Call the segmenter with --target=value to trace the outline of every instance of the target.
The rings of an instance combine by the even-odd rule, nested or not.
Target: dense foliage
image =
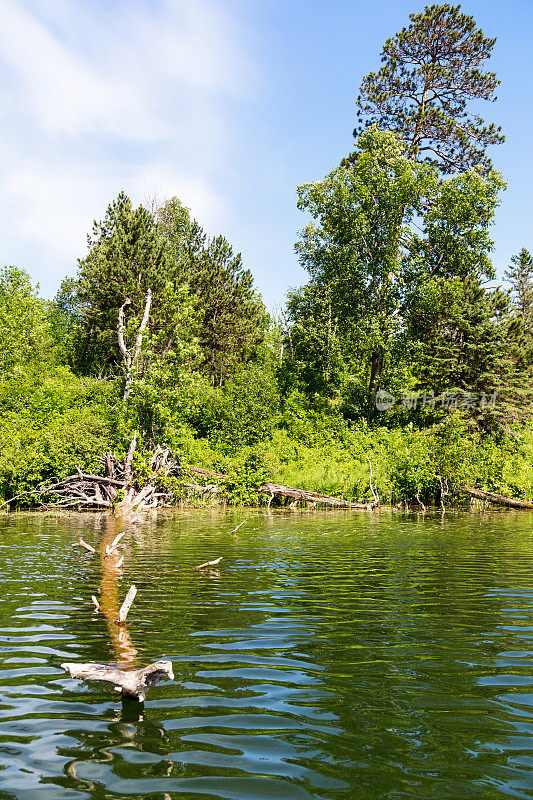
[[[225,237],[208,235],[177,197],[154,209],[136,207],[123,191],[108,207],[101,222],[95,222],[75,277],[65,279],[54,302],[43,301],[25,271],[12,266],[0,271],[0,498],[28,493],[41,481],[64,477],[79,467],[97,472],[100,454],[110,449],[122,457],[135,430],[141,443],[136,458],[163,441],[186,463],[223,473],[221,497],[230,502],[257,503],[257,487],[265,480],[360,500],[371,499],[370,470],[383,503],[451,503],[453,487],[468,484],[520,498],[533,498],[532,360],[533,352],[533,258],[525,248],[513,257],[505,275],[509,290],[495,285],[491,228],[505,183],[492,168],[484,148],[502,138],[468,109],[470,98],[491,99],[497,80],[482,68],[494,45],[457,6],[433,6],[411,17],[411,26],[385,44],[382,69],[364,78],[359,107],[365,116],[354,153],[326,177],[298,188],[298,205],[310,218],[295,248],[310,280],[291,293],[279,319],[269,318],[250,273]],[[31,493],[19,501],[31,505]]]

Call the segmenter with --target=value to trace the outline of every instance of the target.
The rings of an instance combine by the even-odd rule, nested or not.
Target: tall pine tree
[[[357,102],[357,125],[353,133],[356,139],[370,124],[396,132],[407,144],[410,158],[434,163],[445,174],[463,171],[480,164],[486,172],[490,169],[490,160],[486,154],[487,147],[503,142],[504,138],[494,124],[486,124],[469,106],[472,101],[492,101],[499,82],[494,73],[486,71],[485,62],[490,58],[496,39],[486,38],[471,16],[461,13],[460,6],[446,4],[427,6],[422,13],[410,15],[411,24],[385,42],[381,55],[382,67],[363,78]]]

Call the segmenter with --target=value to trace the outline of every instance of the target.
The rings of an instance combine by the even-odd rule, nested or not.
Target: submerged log
[[[515,508],[533,510],[533,502],[519,500],[473,488],[460,486],[458,487],[458,491],[467,493],[474,497],[488,501],[494,504]]]
[[[121,692],[123,698],[129,698],[143,702],[149,688],[166,678],[173,680],[174,676],[171,661],[158,661],[138,670],[123,670],[117,667],[94,663],[86,663],[82,664],[74,662],[61,664],[62,668],[70,673],[72,678],[90,681],[102,681],[114,684],[115,691]]]
[[[320,503],[334,507],[353,509],[360,509],[369,510],[378,506],[378,501],[375,500],[371,503],[355,503],[342,498],[333,497],[306,490],[279,485],[271,483],[265,483],[260,488],[260,493],[268,495],[271,497],[275,496],[292,499],[291,505],[300,500],[315,503]]]

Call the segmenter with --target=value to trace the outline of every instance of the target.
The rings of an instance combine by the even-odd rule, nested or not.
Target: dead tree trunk
[[[263,494],[269,495],[272,500],[272,496],[276,496],[284,498],[290,498],[293,504],[299,500],[315,503],[321,503],[326,505],[340,508],[369,510],[377,506],[378,502],[374,500],[372,503],[364,503],[366,504],[352,502],[345,499],[333,497],[310,491],[269,483],[266,483],[261,486],[259,491]]]
[[[172,681],[174,677],[171,661],[159,661],[137,670],[126,671],[105,664],[89,663],[81,664],[76,662],[62,663],[61,667],[71,675],[71,677],[84,680],[108,682],[114,684],[115,691],[120,692],[124,698],[134,699],[143,702],[149,688],[168,677]]]
[[[133,383],[135,370],[138,365],[142,347],[143,334],[148,324],[152,299],[152,292],[149,288],[146,295],[144,313],[140,324],[133,351],[126,346],[124,337],[125,329],[125,310],[127,306],[131,304],[130,298],[126,298],[124,304],[120,307],[118,317],[118,340],[119,348],[123,356],[125,372],[125,385],[123,398],[123,402],[127,404],[130,396],[131,388]]]
[[[527,501],[523,501],[469,487],[458,487],[458,491],[467,493],[474,497],[485,500],[498,505],[514,508],[533,510],[533,502]]]
[[[102,612],[106,620],[108,632],[119,663],[115,665],[70,662],[60,664],[74,678],[89,681],[102,681],[112,683],[116,691],[121,693],[123,699],[133,699],[143,703],[149,688],[167,677],[173,679],[172,663],[168,661],[158,661],[140,669],[137,668],[137,651],[132,642],[126,626],[126,617],[136,594],[136,586],[131,586],[119,610],[118,585],[116,566],[109,557],[123,537],[124,532],[114,518],[110,517],[100,544],[100,551],[102,562],[102,575],[99,601],[94,594],[91,598],[97,612]]]

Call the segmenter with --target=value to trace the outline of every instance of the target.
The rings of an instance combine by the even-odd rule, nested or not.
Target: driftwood
[[[116,691],[121,693],[123,699],[128,698],[143,702],[149,688],[167,677],[173,679],[172,663],[168,661],[159,661],[140,669],[137,668],[137,650],[134,646],[127,629],[126,619],[137,591],[136,587],[132,584],[119,610],[117,571],[123,561],[123,556],[114,564],[109,555],[114,552],[123,535],[123,523],[114,517],[108,516],[99,549],[102,566],[102,574],[99,599],[94,595],[90,596],[96,611],[102,611],[118,663],[112,666],[98,663],[65,663],[61,665],[73,678],[109,682],[113,684]]]
[[[139,487],[132,472],[132,462],[137,442],[137,435],[135,432],[124,461],[119,462],[112,453],[104,453],[99,458],[106,474],[98,475],[83,472],[78,466],[75,473],[59,481],[43,484],[25,495],[33,496],[42,508],[100,508],[114,510],[115,514],[122,517],[152,508],[172,506],[174,502],[173,492],[168,488],[165,478],[180,468],[179,462],[173,457],[169,447],[159,445],[155,450],[150,461],[150,475],[147,484]],[[121,536],[109,547],[108,554],[114,551]],[[4,503],[7,505],[24,495],[20,495]],[[89,548],[81,539],[76,544]],[[123,493],[123,498],[117,503],[119,491]]]
[[[237,532],[249,519],[249,517],[245,518],[236,528],[231,531],[230,530],[230,534],[233,534]]]
[[[196,570],[200,570],[209,567],[215,566],[219,564],[223,557],[219,557],[219,558],[203,563],[193,568]]]
[[[150,509],[173,506],[178,498],[168,484],[168,477],[179,472],[183,475],[189,474],[194,482],[194,477],[206,479],[230,480],[231,476],[195,466],[182,466],[166,445],[158,445],[151,457],[148,476],[143,478],[143,483],[136,481],[132,465],[137,443],[137,432],[131,440],[126,457],[120,463],[111,452],[103,453],[100,458],[104,474],[100,476],[92,473],[85,473],[77,466],[76,473],[54,483],[43,485],[26,494],[34,496],[43,508],[100,508],[112,510],[116,517],[136,522],[139,514]],[[275,496],[290,500],[290,508],[295,509],[298,501],[304,501],[313,509],[319,504],[340,508],[369,510],[379,506],[380,502],[376,487],[372,482],[372,467],[371,463],[370,487],[374,498],[372,502],[360,503],[307,490],[265,482],[257,491],[269,497],[268,508]],[[183,487],[199,493],[203,496],[214,496],[220,488],[213,483],[203,485],[196,482],[182,483]],[[107,556],[116,551],[120,536],[108,546]]]
[[[491,503],[508,507],[533,510],[533,502],[519,500],[488,492],[470,487],[459,486],[458,491],[470,494],[471,496],[491,502]]]
[[[87,543],[80,537],[77,542],[76,542],[72,544],[73,547],[80,546],[85,549],[90,553],[94,554],[96,552],[94,548],[92,546]]]
[[[117,535],[114,539],[111,545],[106,545],[105,554],[110,555],[117,551],[117,546],[121,539],[126,535],[126,531],[123,531]]]
[[[126,596],[119,611],[118,618],[115,623],[118,625],[124,625],[128,614],[132,604],[135,598],[137,591],[136,587],[133,584],[128,591]]]
[[[114,684],[115,691],[121,692],[123,698],[129,698],[143,702],[150,687],[167,678],[173,681],[174,677],[171,661],[158,661],[141,669],[135,670],[125,670],[103,664],[89,663],[82,664],[74,662],[61,664],[62,668],[70,673],[71,677],[91,681],[102,681]]]
[[[275,496],[292,499],[291,507],[294,507],[297,501],[301,500],[312,503],[320,503],[334,507],[352,509],[361,509],[370,510],[378,505],[378,501],[375,500],[371,503],[362,504],[349,501],[345,499],[333,497],[310,491],[269,483],[266,483],[261,486],[259,491],[263,494],[269,495],[271,500]]]

